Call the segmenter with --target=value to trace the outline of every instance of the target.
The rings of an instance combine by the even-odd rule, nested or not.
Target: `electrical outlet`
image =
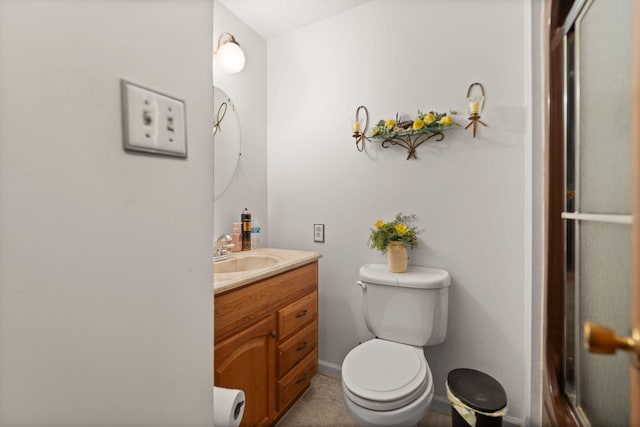
[[[325,237],[324,228],[324,224],[314,224],[314,242],[324,243]]]
[[[187,154],[185,110],[184,102],[180,100],[139,86],[121,79],[122,108],[123,120],[123,141],[124,149],[128,151],[137,151],[186,158]]]

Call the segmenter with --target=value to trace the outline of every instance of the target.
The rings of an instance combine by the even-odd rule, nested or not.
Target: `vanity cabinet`
[[[318,352],[317,348],[318,308],[317,302],[318,266],[317,261],[216,295],[214,301],[214,385],[221,387],[241,389],[245,392],[246,400],[242,426],[272,426],[292,405],[310,385],[310,381],[317,371]]]
[[[268,426],[273,414],[271,408],[270,396],[273,395],[275,378],[272,367],[274,360],[273,354],[274,342],[271,334],[275,327],[275,321],[273,317],[267,317],[232,336],[215,346],[215,377],[214,382],[217,386],[245,390],[246,398],[246,405],[243,420],[243,425],[252,426]]]

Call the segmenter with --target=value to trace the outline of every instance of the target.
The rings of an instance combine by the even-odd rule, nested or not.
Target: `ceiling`
[[[265,39],[269,39],[281,34],[310,24],[340,13],[371,0],[218,0],[230,11]]]

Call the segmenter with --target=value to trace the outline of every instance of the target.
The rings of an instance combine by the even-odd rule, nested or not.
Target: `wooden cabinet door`
[[[243,390],[245,394],[245,410],[241,426],[268,426],[275,415],[275,339],[272,335],[276,328],[276,322],[275,315],[271,315],[214,346],[214,358],[215,362],[214,381],[214,386]]]

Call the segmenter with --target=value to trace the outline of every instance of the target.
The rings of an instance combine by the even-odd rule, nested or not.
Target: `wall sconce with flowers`
[[[467,100],[468,110],[470,115],[468,118],[470,121],[468,125],[464,128],[466,129],[473,125],[473,137],[475,138],[477,134],[477,124],[479,123],[486,127],[487,126],[484,122],[479,119],[481,118],[480,114],[483,108],[485,97],[484,87],[481,83],[475,82],[469,86],[467,93]],[[481,92],[472,95],[471,92],[474,87],[478,87]]]
[[[379,120],[373,128],[370,138],[365,136],[368,125],[368,110],[363,105],[356,110],[356,118],[352,121],[353,133],[358,151],[364,151],[364,141],[373,139],[381,141],[382,148],[388,148],[392,146],[400,146],[406,149],[408,153],[407,159],[417,159],[416,148],[432,138],[436,141],[443,141],[445,131],[459,124],[453,121],[454,110],[447,113],[439,113],[432,111],[426,114],[418,111],[414,119],[400,121],[397,113],[395,119]],[[364,111],[365,122],[359,115],[360,110]]]
[[[226,72],[234,74],[240,72],[243,68],[245,64],[245,56],[239,44],[233,35],[227,32],[223,32],[219,37],[217,46],[214,50],[213,54],[217,59],[219,64]]]

